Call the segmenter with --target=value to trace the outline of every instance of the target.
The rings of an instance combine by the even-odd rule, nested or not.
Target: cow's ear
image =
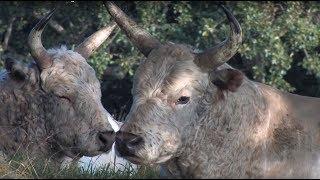
[[[241,85],[243,81],[244,77],[244,75],[241,71],[234,69],[224,69],[220,70],[217,70],[213,72],[210,74],[211,82],[216,85],[219,89],[223,90],[227,90],[233,92],[237,91],[237,90]]]
[[[27,69],[22,63],[13,59],[9,57],[5,59],[5,67],[7,71],[8,71],[10,76],[14,79],[19,80],[24,80],[26,79],[28,70]]]

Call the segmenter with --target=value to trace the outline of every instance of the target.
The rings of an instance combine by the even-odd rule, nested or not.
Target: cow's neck
[[[319,109],[320,105],[320,99],[318,98],[302,96],[284,92],[278,90],[262,84],[257,83],[259,88],[260,88],[268,106],[268,112],[270,112],[270,119],[266,118],[270,123],[266,137],[268,137],[266,142],[268,150],[267,162],[266,160],[265,176],[274,177],[307,177],[311,178],[315,175],[314,173],[319,171],[320,149],[320,113]]]
[[[28,81],[26,82],[18,82],[14,81],[7,76],[0,81],[0,103],[2,104],[0,110],[1,117],[0,118],[0,130],[1,138],[0,147],[4,152],[10,156],[14,155],[17,153],[26,153],[26,152],[37,155],[42,154],[46,156],[51,146],[47,143],[51,140],[50,133],[47,129],[46,123],[50,117],[50,113],[52,109],[53,102],[49,95],[40,89],[38,83],[33,84]]]
[[[319,119],[320,115],[316,116],[320,103],[319,99],[315,99],[282,92],[269,86],[246,80],[236,93],[224,93],[224,100],[217,101],[216,96],[210,96],[213,98],[206,101],[206,105],[201,109],[207,109],[207,112],[202,112],[203,116],[199,116],[198,120],[189,126],[185,132],[191,132],[191,134],[185,135],[186,142],[177,160],[168,162],[167,166],[173,174],[177,174],[198,177],[199,174],[202,177],[253,177],[278,176],[287,177],[293,174],[277,174],[280,168],[278,164],[272,162],[282,162],[282,172],[286,172],[286,164],[292,156],[289,151],[291,147],[303,152],[303,145],[315,144],[317,140],[309,138],[310,132],[319,135],[318,143],[320,142]],[[320,147],[315,147],[314,151],[318,151]],[[209,105],[208,102],[214,102]]]

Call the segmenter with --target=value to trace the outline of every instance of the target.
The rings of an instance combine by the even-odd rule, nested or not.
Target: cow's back
[[[12,155],[21,150],[23,151],[29,149],[31,153],[34,150],[39,152],[46,145],[45,140],[46,128],[44,122],[44,114],[42,113],[44,96],[42,92],[37,89],[37,85],[30,82],[29,79],[23,80],[15,80],[10,77],[8,72],[3,69],[0,73],[0,121],[0,134],[1,138],[0,145],[0,150],[4,151],[7,155]]]
[[[256,83],[259,88],[261,93],[266,101],[267,109],[264,121],[264,126],[261,126],[261,129],[266,129],[266,137],[263,143],[265,147],[263,150],[261,166],[265,172],[265,177],[278,178],[288,178],[292,177],[299,178],[311,178],[316,176],[316,172],[319,170],[320,152],[320,111],[318,110],[320,106],[320,99],[316,98],[297,95],[280,91],[269,86],[260,83]]]

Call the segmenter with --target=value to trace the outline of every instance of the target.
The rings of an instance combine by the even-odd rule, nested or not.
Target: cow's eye
[[[181,97],[177,100],[176,104],[185,104],[189,102],[190,98],[191,97],[183,96]]]

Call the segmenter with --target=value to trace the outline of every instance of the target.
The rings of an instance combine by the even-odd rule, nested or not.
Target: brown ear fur
[[[232,92],[236,92],[237,90],[241,85],[243,81],[244,75],[241,71],[234,69],[224,69],[220,70],[217,70],[212,73],[214,74],[211,74],[212,80],[211,78],[212,83],[216,85],[219,89],[223,90],[227,90]]]
[[[6,58],[5,61],[5,67],[11,77],[16,80],[22,80],[26,79],[27,74],[26,69],[23,65],[23,64],[11,58]]]

